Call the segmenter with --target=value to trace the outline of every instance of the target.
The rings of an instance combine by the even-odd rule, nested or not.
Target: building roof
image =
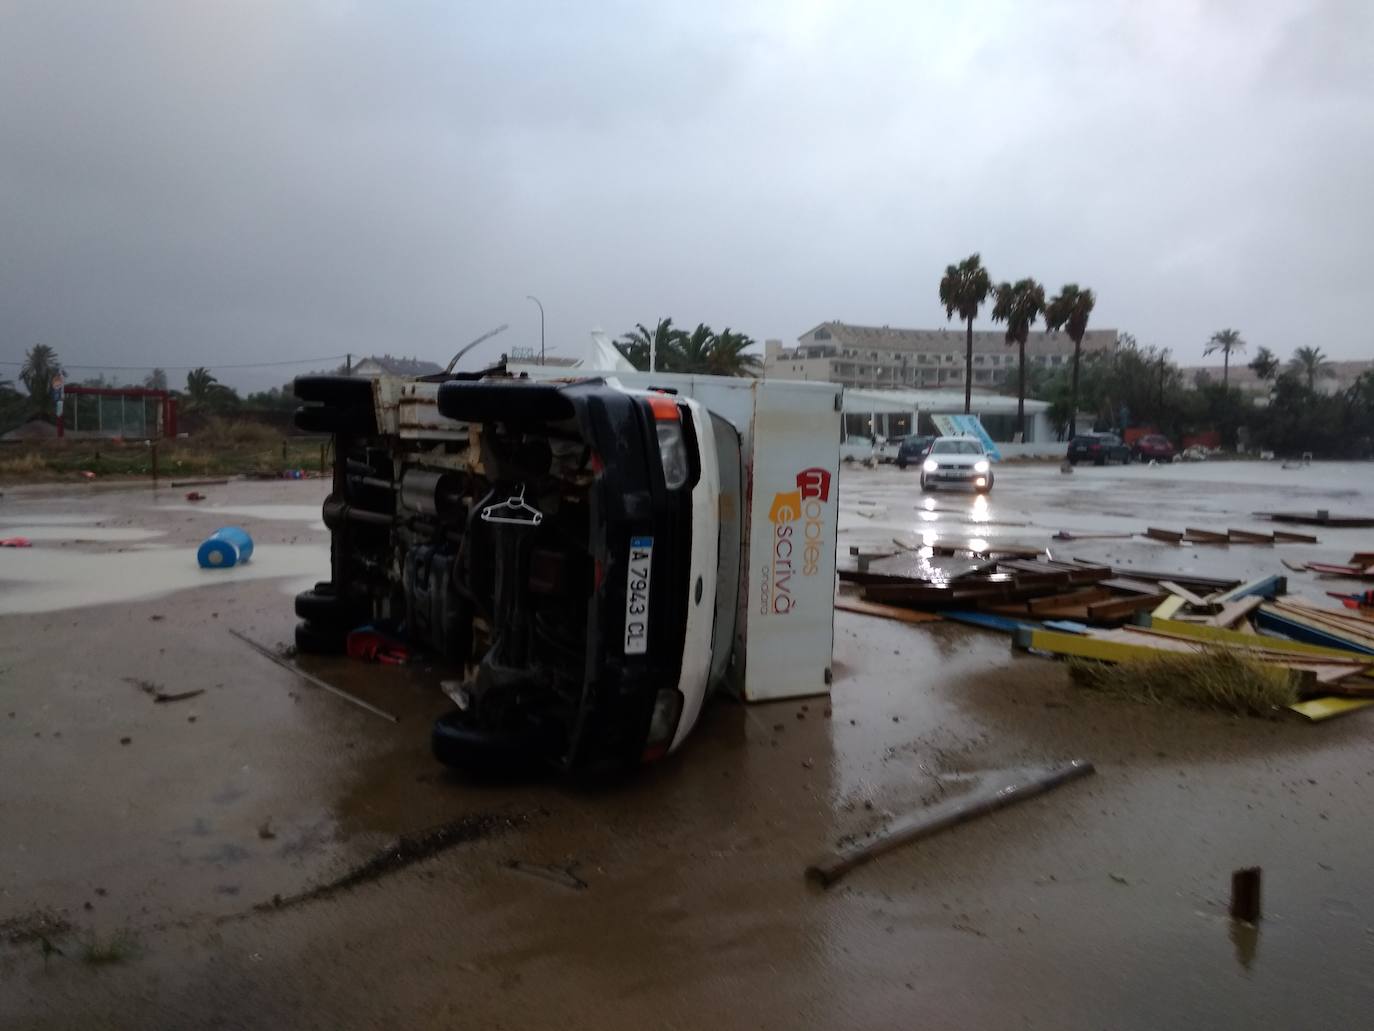
[[[405,377],[429,375],[443,371],[443,367],[437,363],[416,358],[396,357],[387,354],[382,356],[371,355],[361,359],[352,366],[355,375],[387,375]]]
[[[828,344],[843,349],[945,353],[955,349],[962,350],[965,344],[965,330],[958,326],[935,329],[911,329],[886,326],[876,327],[829,321],[816,325],[798,338],[798,345],[809,348]],[[1027,344],[1029,353],[1073,353],[1073,342],[1065,332],[1031,331]],[[1001,353],[1008,350],[1004,330],[974,330],[974,352]],[[1118,333],[1113,329],[1090,329],[1084,337],[1083,350],[1105,350],[1115,346]]]

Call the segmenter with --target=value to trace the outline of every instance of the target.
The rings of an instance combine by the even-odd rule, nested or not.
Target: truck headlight
[[[987,473],[990,468],[990,463],[985,459],[976,461],[973,467],[976,473]]]
[[[681,425],[677,422],[657,421],[656,427],[660,458],[667,490],[675,490],[681,488],[687,481],[690,471]]]
[[[928,473],[938,470],[939,466],[938,462],[933,459],[926,459],[923,465],[923,470]]]

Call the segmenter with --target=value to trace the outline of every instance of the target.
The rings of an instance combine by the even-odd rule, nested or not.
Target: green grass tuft
[[[1169,704],[1273,718],[1285,707],[1300,700],[1295,677],[1290,670],[1267,666],[1233,650],[1218,648],[1190,654],[1160,653],[1158,657],[1113,664],[1079,659],[1069,659],[1072,680],[1083,687],[1152,704]]]
[[[133,957],[136,951],[136,942],[127,931],[119,931],[106,940],[92,935],[83,942],[81,956],[83,962],[93,966],[101,966],[119,964]]]

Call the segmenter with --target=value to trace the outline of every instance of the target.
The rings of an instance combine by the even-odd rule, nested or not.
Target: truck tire
[[[907,461],[903,458],[899,457],[896,461],[899,470],[905,470],[908,466]]]
[[[308,405],[297,408],[293,420],[296,427],[306,433],[323,434],[340,434],[358,436],[367,436],[375,434],[377,429],[374,410],[370,402],[365,406],[334,407],[325,405]]]
[[[343,653],[345,646],[346,630],[303,621],[297,624],[295,632],[295,643],[298,652],[304,654],[331,655]]]
[[[315,403],[331,407],[348,408],[371,406],[373,401],[372,382],[369,378],[334,375],[310,375],[296,378],[293,384],[293,393],[298,400]]]
[[[464,773],[480,777],[493,776],[509,776],[533,770],[541,765],[545,756],[534,734],[506,733],[482,730],[471,726],[465,713],[456,709],[434,721],[431,739],[433,754],[440,763]]]
[[[298,618],[314,625],[325,628],[350,630],[367,621],[361,607],[347,599],[342,598],[331,590],[326,593],[317,590],[298,593],[295,599],[295,612]]]

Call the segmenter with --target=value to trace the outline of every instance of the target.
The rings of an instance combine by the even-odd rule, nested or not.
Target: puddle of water
[[[55,611],[95,605],[151,599],[185,589],[256,580],[287,577],[310,582],[327,577],[329,568],[328,544],[258,545],[250,563],[223,570],[203,570],[196,564],[194,547],[146,549],[135,551],[90,554],[31,550],[16,550],[0,567],[0,581],[6,585],[0,593],[0,615]]]
[[[72,525],[17,525],[5,527],[4,535],[24,537],[34,541],[111,542],[128,542],[145,541],[164,536],[164,531],[150,530],[122,527],[100,527]]]
[[[211,516],[224,521],[226,517],[251,518],[256,519],[321,523],[321,505],[317,503],[309,505],[275,505],[271,504],[253,505],[229,505],[179,504],[154,506],[157,512],[177,511],[194,512]]]

